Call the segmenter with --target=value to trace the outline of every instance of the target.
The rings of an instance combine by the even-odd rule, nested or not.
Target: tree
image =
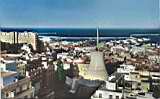
[[[58,58],[57,67],[58,79],[60,80],[64,80],[65,78],[65,72],[63,68],[63,62],[59,59]]]

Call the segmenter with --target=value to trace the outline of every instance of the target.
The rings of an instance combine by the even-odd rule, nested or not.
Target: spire
[[[97,27],[97,47],[98,49],[99,41],[99,31]]]

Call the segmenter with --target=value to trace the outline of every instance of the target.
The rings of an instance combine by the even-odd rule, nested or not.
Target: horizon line
[[[89,26],[91,27],[85,26],[0,26],[0,28],[14,28],[12,29],[17,28],[21,29],[20,28],[24,29],[31,28],[31,29],[38,28],[42,28],[46,29],[44,28],[48,29],[46,28],[51,29],[52,27],[52,29],[56,28],[59,29],[57,28],[62,29],[97,29],[95,28],[104,29],[160,29],[160,27],[110,27],[96,26],[98,27],[94,26]]]

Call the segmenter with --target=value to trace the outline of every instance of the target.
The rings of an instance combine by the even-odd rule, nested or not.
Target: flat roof
[[[2,74],[0,76],[4,78],[5,77],[14,76],[18,73],[17,72],[7,71],[1,71],[0,73]]]
[[[15,60],[7,59],[2,59],[1,61],[0,59],[0,63],[15,63],[16,61]]]

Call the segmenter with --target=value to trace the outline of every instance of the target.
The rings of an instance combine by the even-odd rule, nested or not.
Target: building
[[[95,80],[101,80],[106,81],[108,77],[108,76],[105,66],[103,52],[99,52],[98,51],[94,52],[91,52],[91,59],[90,64],[88,68],[88,79]]]
[[[91,96],[91,99],[122,99],[123,97],[123,92],[122,94],[123,86],[120,84],[119,84],[122,80],[123,79],[123,75],[118,73],[115,73],[109,77],[108,76],[108,80],[99,87],[98,90],[94,91],[96,92]]]
[[[31,82],[29,78],[25,78],[20,80],[17,80],[16,75],[17,77],[17,73],[16,72],[6,71],[1,71],[1,95],[2,99],[7,98],[12,98],[17,99],[22,98],[20,99],[28,98],[32,98],[34,94],[33,90],[34,91],[31,85]]]
[[[0,41],[12,44],[25,44],[23,43],[31,44],[34,50],[37,50],[37,43],[38,37],[36,33],[30,32],[1,32],[0,35]]]
[[[107,90],[104,89],[100,89],[102,90],[97,90],[95,94],[90,98],[93,99],[121,99],[122,97],[122,92],[111,91],[106,89]]]
[[[27,61],[22,60],[18,60],[20,61],[17,61],[17,71],[20,78],[22,77],[22,78],[26,76],[26,71]]]
[[[9,72],[5,71],[1,71],[1,82],[2,80],[1,84],[1,88],[3,88],[8,85],[13,84],[17,79],[16,80],[17,73],[15,72],[7,71]]]
[[[35,91],[35,96],[44,99],[47,97],[51,97],[53,96],[48,96],[49,94],[53,92],[53,79],[54,73],[53,75],[54,71],[54,68],[53,63],[50,62],[49,64],[48,58],[44,57],[42,59],[40,58],[31,60],[33,61],[28,61],[27,63],[26,72],[26,76],[28,76],[31,80],[33,87],[34,85]]]
[[[3,71],[16,71],[17,68],[16,67],[17,65],[15,60],[3,60],[5,59],[1,60],[0,65],[0,70]]]

